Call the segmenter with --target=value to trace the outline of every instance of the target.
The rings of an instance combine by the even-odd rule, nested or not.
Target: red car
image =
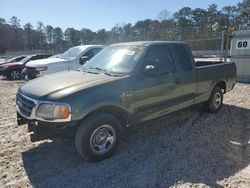
[[[52,55],[41,54],[37,54],[35,55],[27,56],[27,57],[18,62],[9,63],[1,65],[0,66],[0,75],[2,75],[8,77],[10,79],[16,80],[21,78],[21,72],[23,68],[24,68],[26,63],[33,60],[44,59],[49,57]]]
[[[26,55],[23,55],[19,56],[9,59],[6,61],[2,63],[0,63],[0,66],[6,64],[16,62],[18,62],[27,57]]]

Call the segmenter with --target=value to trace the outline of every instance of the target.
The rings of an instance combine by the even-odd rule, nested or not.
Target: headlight
[[[38,67],[37,66],[36,71],[46,71],[47,69],[47,67]]]
[[[40,104],[37,109],[36,112],[36,116],[45,119],[50,120],[63,119],[67,119],[70,115],[70,109],[69,105],[63,104]]]

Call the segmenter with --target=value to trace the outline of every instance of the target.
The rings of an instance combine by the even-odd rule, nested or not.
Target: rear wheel
[[[100,113],[93,116],[91,116],[82,123],[79,127],[77,131],[75,139],[75,143],[77,150],[82,157],[87,160],[92,161],[99,161],[109,157],[116,151],[119,145],[121,138],[122,132],[122,128],[120,122],[112,115],[104,113]]]
[[[205,106],[206,110],[210,113],[217,113],[220,109],[222,105],[223,101],[223,93],[221,88],[219,87],[215,87],[213,90],[209,99],[205,104]]]
[[[9,79],[10,78],[14,80],[16,80],[20,79],[21,75],[20,71],[16,70],[12,70],[9,75]]]

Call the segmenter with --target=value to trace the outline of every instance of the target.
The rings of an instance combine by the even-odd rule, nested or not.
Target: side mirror
[[[159,75],[159,72],[156,66],[154,65],[147,65],[144,70],[145,75],[150,76],[148,77],[153,77]]]
[[[82,65],[86,63],[87,60],[88,62],[89,58],[88,56],[83,56],[80,58],[80,62],[78,62]]]

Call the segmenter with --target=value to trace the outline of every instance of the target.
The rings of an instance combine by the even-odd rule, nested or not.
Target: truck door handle
[[[181,79],[178,79],[178,78],[174,80],[175,84],[180,84],[181,83]]]

